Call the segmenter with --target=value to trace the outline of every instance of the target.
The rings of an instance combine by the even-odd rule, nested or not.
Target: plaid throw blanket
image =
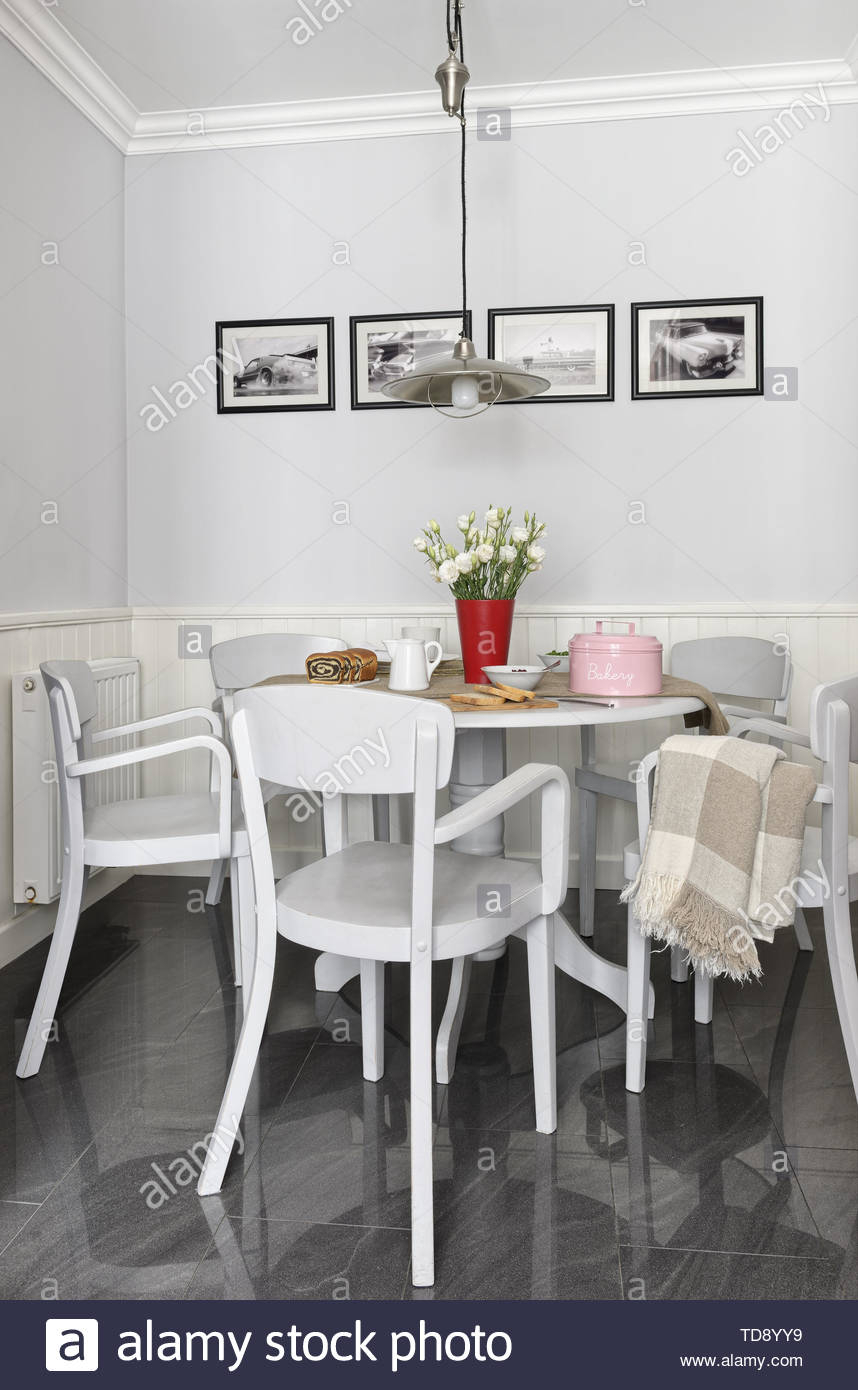
[[[817,781],[809,767],[788,762],[780,749],[735,738],[678,735],[668,738],[660,748],[649,831],[638,876],[622,893],[622,900],[632,902],[642,933],[668,945],[683,947],[696,970],[741,980],[761,974],[754,938],[771,941],[775,928],[793,923],[807,804],[813,797]]]

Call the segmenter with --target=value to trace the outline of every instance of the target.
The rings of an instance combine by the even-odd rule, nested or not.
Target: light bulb
[[[473,410],[479,403],[479,394],[478,383],[471,374],[460,374],[453,379],[451,391],[451,400],[454,407],[465,410]]]

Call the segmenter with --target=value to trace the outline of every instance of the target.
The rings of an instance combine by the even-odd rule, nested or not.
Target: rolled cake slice
[[[312,683],[344,683],[351,680],[352,664],[345,652],[312,653],[306,660],[305,664],[308,680]]]
[[[349,649],[343,654],[352,658],[352,681],[359,683],[373,680],[377,674],[378,666],[377,656],[372,650],[357,648]]]

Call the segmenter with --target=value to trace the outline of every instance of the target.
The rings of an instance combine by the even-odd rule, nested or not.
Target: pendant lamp
[[[455,418],[464,418],[483,413],[493,403],[525,399],[547,390],[550,384],[548,380],[501,361],[479,357],[467,333],[467,221],[465,173],[466,165],[466,127],[464,93],[470,74],[464,62],[461,9],[463,0],[447,0],[447,24],[448,58],[437,67],[435,77],[441,89],[443,106],[449,116],[458,118],[461,127],[462,329],[451,355],[427,360],[414,370],[384,386],[381,393],[396,400],[430,405],[440,412]]]

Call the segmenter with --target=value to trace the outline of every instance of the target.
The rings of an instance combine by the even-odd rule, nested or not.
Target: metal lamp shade
[[[397,400],[443,407],[452,407],[452,387],[455,380],[464,376],[476,377],[480,401],[486,405],[498,402],[520,400],[542,393],[551,385],[548,379],[521,371],[502,361],[471,356],[464,359],[446,356],[428,360],[418,369],[382,387],[382,394]]]

